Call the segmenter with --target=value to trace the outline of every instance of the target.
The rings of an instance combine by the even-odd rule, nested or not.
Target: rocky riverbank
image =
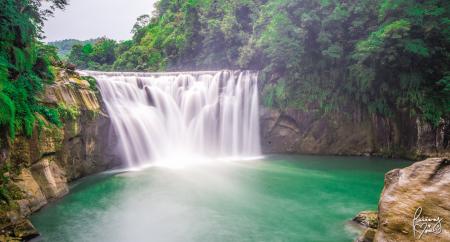
[[[375,241],[379,242],[390,241],[404,242],[411,241],[450,241],[450,161],[448,157],[446,158],[432,158],[416,163],[404,169],[395,169],[389,172],[385,176],[385,183],[379,203],[378,213],[361,213],[353,220],[366,227],[367,227],[357,242],[368,242]]]
[[[407,114],[398,113],[395,118],[387,118],[361,113],[337,113],[321,114],[317,112],[305,112],[293,109],[281,110],[262,108],[261,113],[261,126],[262,150],[266,153],[294,153],[311,154],[384,156],[391,157],[399,157],[414,160],[418,160],[428,157],[441,157],[450,155],[450,120],[442,120],[438,127],[433,126]]]
[[[1,192],[3,198],[0,205],[0,241],[26,240],[39,235],[27,218],[32,213],[38,210],[50,202],[60,198],[69,192],[68,183],[81,177],[108,169],[118,165],[118,161],[109,149],[105,142],[110,134],[109,118],[104,111],[99,92],[94,90],[89,82],[83,80],[76,74],[59,69],[57,80],[53,85],[47,86],[41,98],[42,103],[51,107],[57,107],[63,115],[63,123],[61,127],[46,122],[43,117],[40,124],[35,126],[32,137],[17,136],[13,141],[4,134],[1,138],[1,154],[2,180],[3,188]]]
[[[89,82],[80,78],[76,73],[59,70],[56,83],[47,86],[41,98],[42,103],[51,107],[57,107],[63,115],[63,125],[59,126],[46,122],[44,118],[35,126],[32,138],[19,135],[12,141],[5,133],[0,133],[0,163],[2,179],[0,210],[0,241],[27,240],[38,235],[27,217],[49,203],[66,195],[69,191],[68,184],[79,178],[106,170],[119,165],[119,161],[110,149],[113,149],[109,119],[99,93]],[[433,156],[445,156],[449,155],[450,123],[444,119],[439,126],[435,127],[400,113],[396,119],[389,119],[367,114],[321,114],[290,109],[284,111],[263,109],[261,113],[262,148],[265,153],[294,153],[344,155],[373,155],[403,157],[411,159]],[[411,231],[406,229],[412,208],[423,203],[423,213],[428,215],[428,211],[449,217],[447,205],[437,205],[441,202],[436,189],[449,189],[449,171],[446,159],[430,159],[401,170],[395,170],[387,174],[385,187],[380,203],[380,208],[376,228],[372,218],[363,238],[374,238],[382,241],[410,239]],[[394,203],[403,200],[417,201],[404,211],[404,202]],[[404,221],[396,220],[391,214],[405,219]],[[429,206],[436,206],[444,210],[434,210]],[[432,203],[425,199],[429,196],[433,197]],[[367,214],[363,214],[360,220],[364,222]],[[448,193],[443,197],[449,201]],[[411,183],[414,190],[408,190]],[[399,197],[392,202],[391,197]],[[449,236],[444,231],[441,236]],[[422,193],[422,197],[415,196]]]

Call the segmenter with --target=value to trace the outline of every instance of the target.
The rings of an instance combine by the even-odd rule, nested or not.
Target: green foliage
[[[449,117],[450,94],[448,90],[450,58],[450,2],[443,0],[415,1],[403,0],[301,0],[192,0],[186,1],[158,0],[152,19],[145,15],[140,17],[133,29],[133,40],[116,44],[112,58],[112,44],[72,47],[73,62],[81,68],[99,69],[156,71],[163,70],[240,68],[260,70],[263,94],[262,100],[265,105],[282,108],[290,107],[327,112],[345,110],[350,112],[364,107],[368,112],[389,116],[401,111],[409,112],[437,125],[443,117]]]
[[[40,113],[50,117],[52,110],[48,108],[41,107],[36,96],[43,90],[43,85],[53,81],[54,75],[50,66],[59,62],[55,49],[44,45],[37,40],[40,36],[43,22],[48,15],[52,14],[52,11],[57,8],[62,8],[67,4],[65,0],[54,0],[48,1],[44,7],[41,0],[5,0],[0,2],[0,42],[0,127],[8,130],[9,135],[13,138],[18,131],[30,137],[33,131],[36,119],[36,113]],[[56,123],[60,121],[56,118],[49,120]]]
[[[275,84],[270,84],[265,86],[263,91],[263,95],[264,99],[263,100],[264,105],[268,107],[279,107],[283,108],[287,107],[287,101],[286,92],[285,87],[286,89],[285,83],[280,81]]]
[[[68,106],[63,103],[59,103],[57,109],[60,117],[61,117],[65,120],[76,120],[79,115],[80,115],[80,111],[77,106]]]
[[[97,82],[95,78],[91,76],[81,76],[81,79],[88,81],[90,90],[95,91],[93,92],[97,92],[98,90],[97,86]]]
[[[92,54],[93,50],[94,52],[93,45],[89,43],[85,45],[84,45],[81,50],[84,55],[88,55]]]
[[[9,163],[8,163],[1,167],[0,172],[0,200],[3,201],[4,201],[9,204],[11,201],[12,200],[11,195],[7,186],[8,186],[9,182],[10,181],[9,176],[5,175],[8,174],[10,172],[11,168]]]
[[[59,111],[59,107],[58,109],[46,107],[47,106],[39,106],[39,113],[40,113],[50,122],[58,126],[58,127],[62,127],[61,116]]]
[[[80,69],[110,70],[112,65],[116,60],[116,55],[121,51],[125,51],[122,44],[110,39],[104,38],[100,38],[94,43],[89,42],[85,44],[74,44],[72,48],[68,57],[68,61],[76,65]],[[129,44],[129,42],[125,42],[125,45]]]
[[[353,58],[357,62],[358,66],[368,70],[375,75],[366,92],[368,106],[374,111],[385,114],[390,114],[398,110],[408,110],[413,115],[417,114],[436,125],[440,122],[441,118],[449,116],[450,93],[445,90],[445,81],[450,63],[449,50],[449,24],[446,20],[449,16],[449,3],[445,1],[386,1],[382,2],[379,11],[379,21],[367,38],[359,41],[353,54]],[[362,91],[354,90],[354,94]],[[351,71],[360,71],[356,68]]]
[[[15,135],[15,129],[14,125],[15,115],[15,107],[13,103],[9,97],[3,93],[0,93],[0,125],[8,127],[11,135],[13,138]]]
[[[78,40],[74,39],[65,39],[65,40],[50,42],[49,41],[48,45],[53,46],[57,48],[59,57],[64,59],[67,58],[70,53],[71,50],[74,45],[78,45],[95,44],[99,39],[91,39],[83,41]]]

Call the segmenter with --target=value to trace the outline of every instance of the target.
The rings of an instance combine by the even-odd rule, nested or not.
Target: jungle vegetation
[[[55,124],[60,124],[59,114],[56,109],[41,105],[38,97],[45,85],[54,82],[54,75],[53,66],[60,64],[56,52],[56,48],[48,46],[39,41],[42,37],[42,27],[47,17],[51,16],[54,10],[65,8],[67,0],[49,0],[43,5],[44,1],[36,0],[1,0],[0,5],[0,117],[0,125],[2,133],[6,131],[12,139],[18,131],[30,137],[36,124],[40,122],[42,117]]]
[[[57,41],[48,42],[48,45],[56,47],[58,51],[58,55],[63,59],[66,59],[70,53],[74,45],[80,45],[93,44],[97,42],[100,38],[96,38],[98,39],[91,39],[83,41],[78,40],[74,39],[68,39]]]
[[[286,108],[291,107],[306,110],[317,110],[324,112],[360,109],[385,116],[391,116],[400,111],[418,116],[436,125],[450,113],[450,2],[443,0],[354,0],[350,1],[334,0],[172,0],[159,0],[151,17],[145,15],[140,17],[134,27],[132,40],[121,42],[105,39],[94,44],[75,45],[68,59],[81,68],[128,71],[198,70],[209,69],[260,69],[264,104],[271,107]]]
[[[194,70],[217,69],[251,69],[260,71],[260,84],[263,102],[266,106],[281,108],[294,108],[324,112],[361,110],[386,116],[392,116],[399,112],[416,115],[436,125],[444,118],[449,118],[450,108],[450,2],[443,0],[354,0],[350,1],[332,0],[161,0],[156,3],[153,14],[140,16],[132,30],[134,35],[131,40],[119,42],[102,37],[95,42],[74,43],[67,58],[80,69],[134,71]],[[2,0],[0,4],[0,109],[0,125],[8,130],[11,137],[18,131],[30,136],[37,121],[43,117],[56,124],[60,122],[57,110],[39,104],[39,96],[45,84],[51,84],[54,79],[53,66],[61,64],[55,48],[42,43],[42,25],[55,9],[63,9],[67,0],[50,0],[45,8],[40,0]]]

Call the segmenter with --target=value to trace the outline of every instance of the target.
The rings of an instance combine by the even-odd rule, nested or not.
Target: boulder
[[[353,221],[367,228],[370,228],[377,229],[378,225],[378,213],[375,211],[361,211],[354,219],[353,217]]]
[[[448,158],[431,158],[420,162],[417,162],[407,168],[392,170],[385,175],[385,185],[379,203],[379,214],[378,212],[379,224],[378,229],[375,235],[375,241],[394,241],[398,242],[409,241],[450,241],[450,162]]]

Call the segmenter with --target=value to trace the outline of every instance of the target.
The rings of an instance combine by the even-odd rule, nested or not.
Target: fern
[[[0,92],[0,126],[8,126],[10,135],[13,139],[15,136],[15,126],[14,128],[15,122],[15,108],[13,103],[10,98],[6,95],[4,93]]]

